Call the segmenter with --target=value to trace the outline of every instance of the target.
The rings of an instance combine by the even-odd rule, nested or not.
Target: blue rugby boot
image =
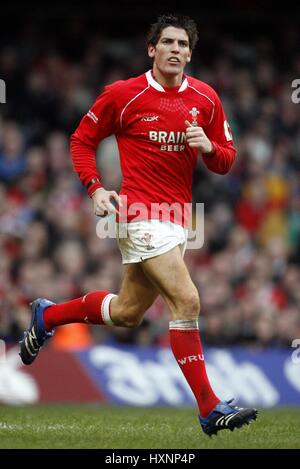
[[[54,329],[50,331],[45,331],[45,325],[43,319],[43,313],[46,308],[55,304],[47,299],[38,298],[31,303],[32,311],[31,323],[28,330],[24,332],[24,336],[20,342],[20,350],[19,354],[24,364],[29,365],[34,361],[38,354],[41,346],[45,343],[46,340],[53,336],[54,332]]]
[[[235,406],[229,404],[234,400],[232,399],[228,401],[223,401],[219,402],[206,418],[199,417],[200,423],[205,434],[211,436],[218,433],[218,431],[227,429],[232,431],[236,428],[239,428],[246,424],[247,426],[251,421],[256,420],[258,411],[256,409],[246,408],[242,408]]]

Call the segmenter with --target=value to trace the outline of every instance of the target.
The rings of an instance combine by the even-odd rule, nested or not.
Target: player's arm
[[[72,135],[70,141],[70,149],[73,166],[89,195],[93,200],[94,212],[96,215],[103,216],[109,213],[115,213],[116,209],[112,203],[114,199],[118,205],[120,201],[118,194],[114,191],[107,191],[102,185],[101,176],[97,168],[96,161],[96,153],[98,145],[102,140],[116,131],[116,106],[111,92],[107,87],[104,92],[100,94],[88,113],[83,117],[78,127]]]
[[[236,150],[234,146],[230,129],[221,103],[219,98],[215,93],[215,105],[213,109],[211,119],[205,130],[201,127],[193,127],[187,120],[186,123],[187,127],[186,134],[187,143],[193,148],[198,148],[202,154],[205,165],[212,171],[219,174],[226,174],[230,169],[236,157]]]

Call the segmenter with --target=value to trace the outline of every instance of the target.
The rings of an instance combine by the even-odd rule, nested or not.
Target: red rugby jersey
[[[190,148],[186,141],[186,132],[185,119],[202,127],[213,144],[214,150],[213,154],[203,154],[203,160],[207,167],[215,173],[224,174],[230,170],[236,155],[229,126],[219,97],[210,86],[190,76],[185,76],[180,87],[163,87],[154,79],[151,70],[140,76],[106,86],[71,137],[71,154],[74,167],[84,185],[94,178],[101,178],[96,166],[95,155],[99,142],[113,133],[117,141],[123,178],[120,194],[126,194],[128,204],[141,203],[150,210],[152,204],[183,204],[192,202],[192,179],[198,153],[198,149]],[[88,192],[90,196],[102,184],[97,182],[89,187]]]

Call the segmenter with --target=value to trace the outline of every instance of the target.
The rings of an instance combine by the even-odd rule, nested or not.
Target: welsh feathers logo
[[[147,244],[146,248],[147,250],[151,250],[155,248],[154,247],[152,244],[152,240],[153,236],[149,233],[144,233],[144,235],[141,239]]]
[[[200,113],[196,107],[192,107],[192,109],[188,112],[191,114],[192,118],[192,126],[198,126],[198,120],[197,122],[198,114]]]

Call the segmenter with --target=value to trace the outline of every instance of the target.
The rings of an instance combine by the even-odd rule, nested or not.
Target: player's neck
[[[166,75],[161,73],[161,71],[154,67],[153,70],[153,77],[157,83],[164,87],[176,87],[181,86],[183,79],[183,73],[176,75],[170,75],[172,76]]]

